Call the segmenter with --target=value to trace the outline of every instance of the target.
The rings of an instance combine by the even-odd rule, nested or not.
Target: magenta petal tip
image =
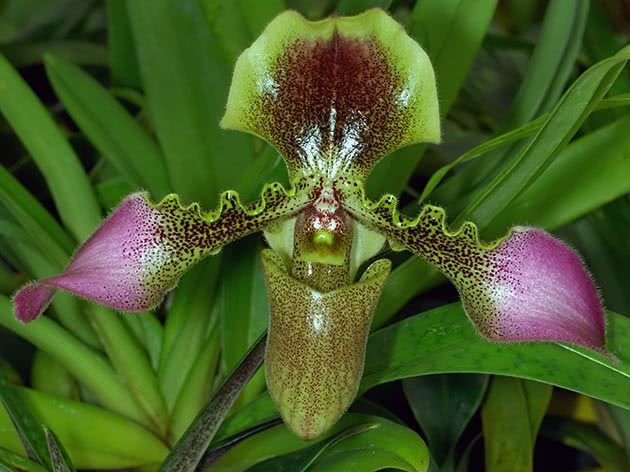
[[[13,300],[15,308],[15,315],[17,319],[25,323],[32,321],[36,318],[47,308],[55,294],[56,288],[52,287],[40,282],[27,285],[17,292]]]
[[[484,302],[465,300],[469,314],[483,335],[494,341],[557,341],[577,344],[601,352],[605,352],[605,323],[603,311],[596,287],[577,254],[563,243],[544,231],[535,228],[517,227],[512,231],[511,235],[488,254],[486,278],[483,284]]]
[[[45,309],[52,299],[57,289],[62,289],[74,294],[123,311],[144,311],[152,308],[160,302],[165,292],[173,287],[180,273],[173,269],[171,249],[174,242],[165,237],[165,226],[164,217],[159,210],[150,205],[143,193],[136,193],[127,197],[76,252],[63,274],[45,279],[22,288],[14,298],[16,317],[25,322],[32,321]]]

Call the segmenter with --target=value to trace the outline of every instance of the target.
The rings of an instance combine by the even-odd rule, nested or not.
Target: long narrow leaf
[[[101,216],[96,198],[85,173],[76,155],[55,124],[42,104],[29,87],[5,58],[0,55],[0,75],[4,79],[0,88],[0,110],[32,156],[45,178],[62,220],[77,239],[82,240],[87,238],[99,224]]]
[[[2,370],[0,370],[0,400],[18,434],[28,458],[50,468],[51,460],[48,451],[46,437],[39,421],[29,409],[27,404],[16,389],[10,382]]]
[[[259,338],[241,362],[232,372],[225,382],[208,402],[190,427],[177,443],[172,451],[160,467],[160,472],[193,472],[200,461],[222,422],[245,385],[260,366],[264,357],[266,342],[266,334]]]
[[[71,63],[57,56],[47,55],[45,62],[47,74],[58,96],[70,114],[95,147],[116,167],[119,172],[138,188],[149,190],[154,198],[159,199],[170,191],[168,177],[161,153],[157,145],[132,116],[93,78]]]

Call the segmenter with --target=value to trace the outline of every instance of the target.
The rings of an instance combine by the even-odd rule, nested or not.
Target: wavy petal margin
[[[375,162],[398,147],[417,142],[438,142],[440,138],[438,103],[434,73],[428,57],[421,47],[406,34],[405,29],[382,10],[374,9],[353,17],[335,17],[313,22],[292,11],[284,12],[273,20],[258,39],[239,58],[236,64],[225,114],[221,122],[222,127],[251,132],[264,138],[274,145],[284,157],[291,176],[318,174],[333,180],[338,175],[349,175],[364,180]]]
[[[311,179],[303,179],[288,192],[278,183],[265,186],[260,201],[243,206],[234,191],[223,192],[217,210],[203,214],[198,204],[182,207],[176,194],[170,194],[157,204],[150,202],[144,193],[131,194],[121,203],[96,231],[77,251],[63,274],[38,281],[21,289],[14,298],[16,317],[24,322],[32,321],[45,309],[52,299],[57,289],[62,289],[83,297],[120,310],[136,312],[148,310],[159,304],[166,292],[174,287],[180,276],[194,264],[209,254],[215,253],[225,245],[248,234],[259,231],[272,221],[294,215],[308,204]]]
[[[556,238],[538,228],[516,227],[504,238],[487,245],[479,241],[477,227],[468,221],[455,231],[449,231],[446,226],[446,217],[443,208],[426,205],[415,219],[409,219],[398,213],[396,197],[387,194],[377,202],[368,201],[359,185],[347,181],[337,189],[345,195],[343,206],[353,217],[387,236],[393,244],[402,246],[422,257],[442,271],[458,289],[467,313],[481,335],[493,341],[507,342],[530,341],[557,341],[578,344],[607,355],[605,351],[605,324],[603,311],[596,287],[577,254]]]

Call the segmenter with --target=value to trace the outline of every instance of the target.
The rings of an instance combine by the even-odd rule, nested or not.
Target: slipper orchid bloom
[[[358,277],[358,268],[388,244],[397,250],[406,249],[434,264],[458,289],[468,316],[482,337],[498,342],[565,341],[605,353],[605,323],[597,290],[577,255],[563,243],[538,228],[516,227],[500,240],[487,244],[480,242],[475,224],[468,222],[453,231],[447,228],[444,209],[427,204],[414,220],[399,214],[395,197],[387,194],[374,203],[366,197],[363,184],[375,163],[396,148],[417,142],[440,142],[438,103],[434,73],[428,57],[394,20],[381,10],[372,10],[357,16],[310,22],[294,12],[281,13],[237,60],[222,127],[250,132],[267,140],[282,154],[289,170],[290,189],[276,183],[266,185],[259,200],[245,205],[234,191],[223,192],[217,209],[204,214],[196,203],[184,208],[173,194],[154,204],[145,193],[130,194],[78,250],[63,274],[27,285],[15,295],[16,318],[28,323],[42,312],[59,288],[123,311],[143,311],[155,307],[191,265],[229,243],[254,232],[263,232],[270,247],[261,252],[271,314],[265,364],[268,389],[288,427],[303,440],[318,437],[334,424],[354,400],[362,374],[366,343],[372,316],[392,265],[386,258],[375,261]]]

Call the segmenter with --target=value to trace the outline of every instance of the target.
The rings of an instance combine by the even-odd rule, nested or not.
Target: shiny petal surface
[[[426,53],[405,32],[403,27],[381,10],[374,9],[353,17],[335,17],[315,22],[308,21],[296,12],[289,11],[280,15],[269,24],[262,35],[239,58],[236,65],[225,114],[221,123],[223,127],[247,131],[263,137],[273,144],[285,158],[291,176],[319,174],[331,180],[340,175],[352,175],[363,180],[374,164],[386,154],[404,145],[422,141],[438,142],[440,138],[438,104],[434,73]]]
[[[225,192],[221,197],[219,206],[215,211],[202,214],[197,203],[183,208],[176,195],[169,195],[157,204],[151,203],[143,193],[132,194],[124,200],[85,243],[77,251],[63,274],[28,285],[18,292],[14,299],[17,318],[25,322],[33,320],[47,307],[58,288],[123,311],[144,311],[157,305],[167,291],[173,288],[179,278],[190,266],[209,254],[217,251],[227,243],[261,229],[270,222],[296,213],[307,204],[309,180],[305,180],[288,192],[278,183],[265,186],[261,200],[243,207],[235,192]]]
[[[331,427],[347,409],[355,398],[363,370],[366,343],[372,316],[391,267],[390,261],[384,259],[375,262],[366,270],[359,282],[330,292],[322,293],[289,275],[281,258],[271,250],[264,250],[262,259],[270,306],[270,322],[265,362],[267,385],[270,393],[288,427],[301,439],[309,440],[319,436]]]
[[[479,241],[477,227],[472,223],[466,222],[456,231],[449,231],[446,226],[444,212],[441,208],[427,205],[416,219],[411,220],[398,213],[396,198],[388,194],[378,202],[370,202],[359,187],[350,182],[339,183],[338,192],[345,192],[344,208],[355,218],[387,236],[392,245],[406,248],[424,258],[439,268],[458,289],[467,312],[480,334],[493,341],[559,341],[577,344],[604,353],[605,329],[603,311],[596,287],[578,256],[563,243],[539,228],[514,227],[506,238],[487,245]]]

